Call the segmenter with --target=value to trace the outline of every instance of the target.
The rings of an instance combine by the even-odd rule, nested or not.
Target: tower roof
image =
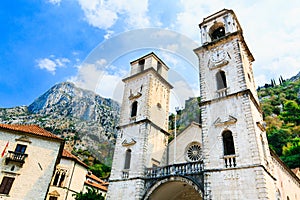
[[[131,65],[135,63],[135,62],[139,62],[138,61],[152,56],[153,57],[155,58],[163,64],[167,69],[168,71],[169,67],[157,56],[154,52],[151,52],[147,54],[142,57],[137,59],[130,62]]]

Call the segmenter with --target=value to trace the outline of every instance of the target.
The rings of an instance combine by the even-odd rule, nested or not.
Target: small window
[[[64,186],[64,182],[66,174],[65,172],[62,172],[59,183],[59,186],[62,187]]]
[[[3,177],[0,187],[0,194],[9,194],[10,191],[13,183],[15,179],[16,178],[8,177]]]
[[[218,39],[225,36],[225,28],[222,26],[218,28],[211,33],[211,39],[214,40]]]
[[[141,72],[145,70],[144,69],[145,60],[143,59],[138,62],[140,69]]]
[[[157,65],[157,71],[160,75],[162,71],[162,65],[158,60]]]
[[[248,78],[250,82],[252,81],[251,78],[250,74],[248,72]]]
[[[57,186],[58,185],[59,175],[60,177],[60,173],[61,172],[57,171],[54,178],[53,185]]]
[[[225,72],[223,71],[218,71],[216,75],[217,83],[217,89],[219,90],[227,87],[226,78]]]
[[[127,149],[125,155],[125,162],[124,169],[130,169],[131,155],[131,150],[129,149]]]
[[[223,143],[224,151],[224,155],[233,155],[235,154],[235,150],[233,138],[231,131],[224,131],[222,135],[223,137]]]
[[[136,101],[132,103],[131,112],[131,117],[135,117],[137,114],[137,110],[138,102]]]
[[[18,153],[24,154],[26,150],[27,146],[25,145],[17,144],[16,149],[15,147],[15,152]]]
[[[59,198],[52,196],[51,197],[50,195],[49,200],[57,200]]]

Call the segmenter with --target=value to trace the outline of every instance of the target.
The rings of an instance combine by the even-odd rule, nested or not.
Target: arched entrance
[[[147,193],[143,199],[148,200],[202,200],[202,193],[199,187],[192,181],[186,178],[182,177],[169,177],[158,182],[151,187],[147,192]]]

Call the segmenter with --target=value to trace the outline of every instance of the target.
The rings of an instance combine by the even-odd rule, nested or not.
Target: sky
[[[232,9],[235,13],[242,27],[245,40],[255,59],[253,66],[254,75],[257,86],[263,85],[273,79],[277,80],[281,76],[286,79],[297,74],[300,70],[300,52],[298,44],[300,44],[300,1],[264,0],[233,1],[213,0],[208,1],[184,0],[90,0],[3,0],[0,4],[0,27],[1,31],[0,44],[0,108],[28,105],[54,85],[61,82],[68,81],[74,82],[77,86],[94,91],[104,97],[112,98],[120,102],[122,97],[122,79],[129,75],[130,62],[151,52],[155,52],[169,67],[169,80],[174,87],[171,93],[171,107],[183,107],[185,99],[195,96],[199,96],[198,62],[193,50],[201,45],[200,34],[198,24],[202,22],[203,18],[225,8]]]

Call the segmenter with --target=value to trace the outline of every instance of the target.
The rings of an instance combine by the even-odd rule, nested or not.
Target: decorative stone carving
[[[237,122],[237,119],[234,117],[230,115],[229,115],[227,119],[223,121],[218,117],[215,121],[214,124],[216,126],[223,126],[233,124]]]
[[[130,142],[129,140],[128,142],[126,138],[122,143],[122,146],[126,147],[131,146],[137,143],[136,142],[135,140],[131,138]]]

